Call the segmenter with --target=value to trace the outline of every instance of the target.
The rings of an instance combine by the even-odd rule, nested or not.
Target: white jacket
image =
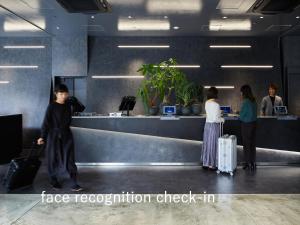
[[[207,123],[217,123],[224,122],[224,118],[222,118],[221,114],[220,105],[214,100],[210,99],[205,102],[206,120]]]

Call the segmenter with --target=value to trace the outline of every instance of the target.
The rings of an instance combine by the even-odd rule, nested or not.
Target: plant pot
[[[180,104],[176,104],[176,115],[181,115],[182,113],[182,105]]]
[[[189,115],[190,115],[191,111],[190,106],[183,106],[182,109],[182,115],[186,115],[184,116]]]
[[[149,108],[149,114],[152,115],[157,115],[158,111],[158,107],[157,106],[153,106]]]
[[[202,108],[201,104],[197,103],[196,103],[192,105],[192,113],[195,115],[199,115],[201,113],[202,109]]]

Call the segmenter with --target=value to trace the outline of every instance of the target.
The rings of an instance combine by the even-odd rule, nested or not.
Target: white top
[[[207,123],[217,123],[224,122],[224,118],[221,117],[221,113],[220,106],[215,100],[211,99],[205,102],[206,120]]]

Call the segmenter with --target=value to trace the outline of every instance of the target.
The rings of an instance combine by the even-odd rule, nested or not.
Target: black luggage
[[[35,141],[30,151],[29,155],[25,157],[21,157],[13,159],[12,160],[9,165],[9,167],[5,176],[3,180],[3,185],[6,187],[7,191],[11,191],[17,189],[28,187],[32,185],[39,169],[41,164],[41,162],[39,158],[41,150],[39,149],[42,147],[36,148],[36,147]]]

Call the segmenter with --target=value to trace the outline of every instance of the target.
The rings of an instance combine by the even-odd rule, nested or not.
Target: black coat
[[[71,106],[70,104],[61,104],[54,102],[48,105],[43,122],[41,132],[41,136],[46,142],[46,149],[48,160],[48,172],[51,177],[55,177],[61,168],[68,171],[71,176],[77,173],[77,168],[75,164],[74,149],[74,143],[72,133],[70,127],[72,117]]]

